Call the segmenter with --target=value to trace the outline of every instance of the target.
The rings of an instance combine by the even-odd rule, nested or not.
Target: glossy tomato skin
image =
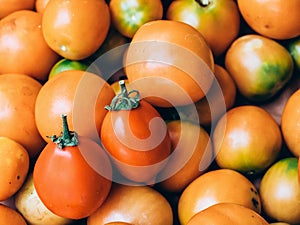
[[[108,6],[104,0],[89,0],[85,1],[69,0],[55,0],[49,2],[43,13],[42,27],[44,36],[47,43],[53,50],[63,57],[73,60],[78,60],[86,58],[95,52],[102,44],[108,32],[110,24],[110,15]]]
[[[269,223],[259,214],[253,210],[241,205],[233,203],[220,203],[209,207],[206,209],[198,213],[194,216],[191,219],[187,224],[188,225],[210,224],[219,225],[229,224],[240,225],[268,225]]]
[[[300,16],[299,12],[300,6],[300,2],[297,0],[289,0],[291,1],[279,0],[274,1],[272,0],[256,0],[252,1],[244,0],[237,0],[238,7],[241,14],[244,19],[253,30],[262,35],[274,39],[283,40],[292,38],[298,36],[300,33]]]
[[[167,20],[157,20],[148,22],[139,28],[132,39],[125,56],[124,65],[124,69],[130,83],[138,89],[142,97],[153,105],[161,107],[180,106],[190,104],[204,97],[213,82],[214,60],[212,52],[201,33],[193,27],[183,22]]]
[[[44,38],[42,30],[42,15],[32,10],[19,10],[8,15],[0,21],[0,62],[1,60],[0,74],[7,73],[21,73],[29,75],[41,82],[45,81],[52,66],[59,60],[59,56],[49,47]]]
[[[161,0],[110,0],[109,6],[111,14],[112,22],[115,28],[123,35],[129,38],[132,38],[138,28],[145,23],[153,20],[157,20],[162,19],[163,15],[163,6]]]
[[[235,1],[221,0],[200,1],[192,0],[175,0],[177,1],[172,1],[167,10],[166,15],[167,19],[175,20],[184,22],[194,27],[202,33],[211,48],[213,52],[216,57],[221,55],[228,48],[231,43],[238,35],[240,28],[240,17],[237,5]]]
[[[104,147],[108,152],[122,175],[131,180],[138,182],[148,182],[153,179],[158,172],[165,166],[166,160],[171,151],[171,143],[169,135],[168,136],[166,125],[159,114],[154,107],[144,100],[141,100],[138,107],[134,109],[128,110],[110,111],[106,114],[102,124],[100,136],[101,141]]]
[[[226,53],[225,58],[225,67],[232,76],[236,84],[239,91],[243,96],[252,101],[264,101],[269,99],[272,97],[282,89],[292,77],[294,67],[293,60],[287,49],[277,42],[269,38],[254,34],[248,34],[240,37],[233,42]]]
[[[102,206],[87,219],[87,225],[109,224],[116,221],[125,222],[131,224],[163,225],[173,225],[173,214],[172,209],[170,204],[167,200],[160,192],[153,188],[149,186],[138,186],[124,185],[116,183],[113,183],[110,194],[107,199]]]
[[[260,194],[261,198],[262,206],[266,215],[273,219],[277,221],[285,222],[291,224],[300,224],[300,210],[299,206],[300,192],[298,176],[298,157],[288,157],[281,159],[272,165],[266,172],[263,176],[260,185]]]
[[[88,216],[101,206],[109,193],[111,186],[111,164],[106,154],[98,144],[90,139],[79,137],[79,145],[61,148],[55,143],[49,142],[39,156],[35,164],[33,172],[33,179],[37,194],[46,207],[55,214],[62,217],[72,219],[80,219]],[[89,154],[98,157],[96,158],[101,164],[97,169],[94,164],[84,158]]]

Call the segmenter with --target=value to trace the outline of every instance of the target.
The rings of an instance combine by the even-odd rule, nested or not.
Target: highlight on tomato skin
[[[62,132],[60,136],[52,135],[50,141],[45,147],[37,159],[33,169],[33,180],[36,191],[43,204],[51,211],[57,215],[62,217],[76,220],[85,218],[89,216],[101,206],[107,197],[110,191],[112,183],[112,170],[110,161],[104,150],[100,146],[100,145],[91,139],[82,136],[78,136],[76,132],[69,130],[66,115],[62,114]],[[97,158],[97,167],[91,164],[91,160]]]
[[[146,184],[152,183],[159,172],[165,165],[171,152],[171,143],[170,138],[167,132],[166,124],[156,109],[146,101],[139,98],[139,91],[133,90],[127,91],[126,82],[122,79],[119,83],[121,91],[111,102],[111,104],[105,107],[108,111],[104,118],[99,136],[104,149],[108,152],[112,159],[113,163],[121,174],[123,176],[129,180],[137,183]],[[117,177],[115,182],[125,183],[129,181],[123,181]]]

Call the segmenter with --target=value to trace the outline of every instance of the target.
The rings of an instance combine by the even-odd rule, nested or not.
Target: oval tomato
[[[244,106],[237,106],[228,111],[218,122],[213,132],[213,143],[215,154],[215,162],[222,168],[230,168],[249,175],[262,172],[274,162],[278,157],[282,147],[282,137],[280,129],[277,123],[269,113],[260,107],[252,105],[246,105]]]
[[[0,213],[1,223],[6,224],[23,225],[27,225],[27,223],[20,213],[17,211],[13,209],[8,207],[8,206],[1,204],[0,205]]]
[[[0,19],[1,19],[10,14],[16,11],[21,10],[33,10],[35,5],[35,0],[8,0],[0,0],[0,6],[1,4],[0,13]]]
[[[165,191],[174,192],[180,192],[190,183],[199,176],[205,172],[213,160],[213,153],[212,144],[208,133],[201,126],[185,121],[175,120],[167,123],[167,127],[171,142],[171,146],[172,153],[169,158],[167,165],[163,168],[158,177],[162,181],[158,183],[158,187]]]
[[[42,87],[38,94],[35,106],[35,115],[36,125],[39,132],[46,142],[51,141],[47,136],[56,134],[59,135],[61,130],[61,114],[67,114],[69,126],[71,130],[76,129],[78,134],[82,136],[91,137],[94,141],[99,141],[98,131],[100,131],[102,122],[107,111],[103,108],[110,103],[115,94],[112,88],[104,79],[97,75],[86,71],[74,70],[67,70],[60,73],[59,76],[55,76],[47,81]]]
[[[38,195],[45,206],[56,215],[66,218],[73,219],[79,219],[87,217],[103,204],[109,193],[112,181],[111,180],[112,173],[110,161],[100,145],[88,138],[81,136],[78,137],[76,133],[69,131],[67,123],[66,115],[62,115],[63,125],[61,136],[52,136],[52,141],[47,144],[37,159],[33,171],[33,178],[34,186]],[[94,163],[96,158],[98,162]]]
[[[297,0],[289,0],[288,5],[285,0],[256,0],[252,1],[244,0],[237,0],[239,10],[244,20],[248,23],[250,27],[258,33],[264,36],[276,39],[289,39],[298,36],[300,33],[300,16],[299,12],[300,6],[300,2]]]
[[[281,128],[284,140],[289,150],[294,156],[299,157],[300,155],[300,128],[299,130],[300,122],[300,90],[299,88],[288,98],[283,110],[281,118]]]
[[[219,225],[225,225],[223,224],[230,225],[269,225],[269,223],[259,214],[253,210],[241,205],[232,203],[220,203],[211,206],[193,216],[187,224],[188,225],[210,224]]]
[[[88,217],[87,221],[87,225],[94,225],[105,224],[118,221],[121,222],[125,222],[129,224],[136,224],[159,225],[173,225],[173,213],[170,204],[162,194],[154,189],[148,186],[134,186],[122,185],[117,183],[113,183],[111,191],[107,199],[101,207],[97,209],[98,210]]]
[[[269,99],[279,92],[292,77],[294,67],[293,60],[287,49],[277,42],[271,39],[255,34],[249,34],[240,37],[233,42],[226,53],[225,58],[225,64],[226,68],[233,78],[239,91],[243,96],[252,101],[263,101]]]
[[[45,142],[38,131],[35,120],[35,105],[38,93],[39,93],[42,86],[38,81],[27,75],[21,74],[2,74],[0,77],[0,124],[0,136],[4,136],[13,139],[23,146],[28,152],[31,158],[35,158],[45,145]]]
[[[215,204],[225,202],[236,203],[249,208],[261,214],[261,208],[260,197],[256,188],[252,182],[246,178],[246,177],[234,170],[228,169],[217,169],[206,172],[197,178],[185,188],[180,196],[178,204],[178,214],[180,222],[183,225],[187,224],[190,219],[197,213]]]
[[[206,40],[211,48],[215,56],[217,57],[224,53],[231,43],[238,35],[240,27],[240,17],[238,8],[236,2],[232,0],[231,1],[225,0],[211,0],[207,1],[203,0],[175,0],[177,1],[172,1],[167,10],[166,14],[166,18],[172,20],[181,21],[189,24],[199,30]]]
[[[185,23],[176,21],[166,20],[155,20],[147,23],[140,27],[133,37],[131,42],[125,55],[124,69],[129,81],[139,90],[142,98],[144,98],[153,105],[163,107],[177,106],[184,105],[200,100],[207,92],[213,82],[214,61],[212,52],[201,33],[193,27]]]
[[[287,45],[289,51],[291,55],[294,60],[295,65],[299,72],[300,70],[300,36],[299,36],[295,38],[291,40],[290,39]]]
[[[273,164],[266,172],[263,176],[260,185],[259,189],[261,198],[262,206],[266,215],[275,220],[292,224],[300,224],[300,209],[299,205],[300,199],[300,192],[298,176],[298,157],[288,157],[280,160]]]
[[[163,6],[161,0],[110,0],[109,6],[111,15],[112,23],[115,28],[123,35],[127,37],[132,38],[135,33],[138,29],[141,26],[145,23],[150,21],[162,19],[163,15]]]
[[[154,107],[144,100],[139,100],[139,93],[132,89],[128,93],[123,79],[120,81],[121,93],[113,99],[111,105],[107,107],[108,111],[104,118],[101,129],[100,136],[101,142],[106,150],[109,152],[115,165],[123,176],[135,182],[152,182],[157,173],[165,166],[167,159],[171,151],[171,143],[165,123],[158,112]],[[119,183],[124,181],[118,180]]]
[[[53,0],[48,3],[43,13],[42,24],[42,28],[43,34],[48,45],[62,57],[73,60],[78,60],[86,58],[95,52],[102,44],[108,32],[110,25],[110,16],[108,4],[103,0],[88,0],[84,1],[70,0]]]
[[[20,73],[29,75],[41,82],[47,81],[48,74],[54,64],[59,60],[59,56],[49,47],[44,38],[42,30],[42,15],[34,11],[26,10],[20,10],[10,14],[1,20],[0,21],[0,62],[1,60],[0,74],[7,73]]]

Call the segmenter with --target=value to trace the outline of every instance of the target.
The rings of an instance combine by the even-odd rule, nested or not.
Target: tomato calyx
[[[106,109],[110,111],[129,110],[136,108],[139,106],[140,96],[139,92],[136,90],[132,90],[128,92],[124,80],[120,80],[119,83],[121,90],[120,94],[116,95],[112,100],[110,105],[105,106],[105,110]]]
[[[67,146],[74,147],[72,146],[77,146],[79,142],[77,133],[74,131],[70,131],[68,125],[67,120],[67,116],[66,114],[62,114],[62,131],[60,136],[53,135],[48,137],[51,138],[51,141],[57,144],[60,149],[62,149]]]

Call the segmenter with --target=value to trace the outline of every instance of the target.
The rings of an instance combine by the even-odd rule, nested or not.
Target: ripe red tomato
[[[111,0],[109,4],[110,11],[113,25],[121,34],[127,37],[132,38],[135,33],[141,25],[145,23],[150,21],[162,19],[163,15],[163,6],[161,0]]]
[[[34,185],[37,193],[41,200],[47,208],[55,214],[62,217],[72,219],[79,219],[87,217],[100,207],[108,195],[111,187],[111,164],[106,154],[98,144],[90,139],[81,136],[77,137],[77,133],[69,131],[67,124],[66,116],[63,114],[63,130],[62,135],[58,137],[54,135],[51,142],[49,142],[38,157],[34,167],[33,174]]]
[[[108,107],[109,111],[105,116],[101,126],[100,139],[105,149],[110,153],[117,168],[124,177],[137,182],[152,182],[156,174],[165,166],[167,157],[168,157],[171,151],[171,143],[169,135],[168,136],[166,125],[159,113],[153,106],[144,100],[139,100],[138,92],[130,88],[133,91],[127,92],[124,80],[120,81],[121,93],[112,100],[112,104]]]

